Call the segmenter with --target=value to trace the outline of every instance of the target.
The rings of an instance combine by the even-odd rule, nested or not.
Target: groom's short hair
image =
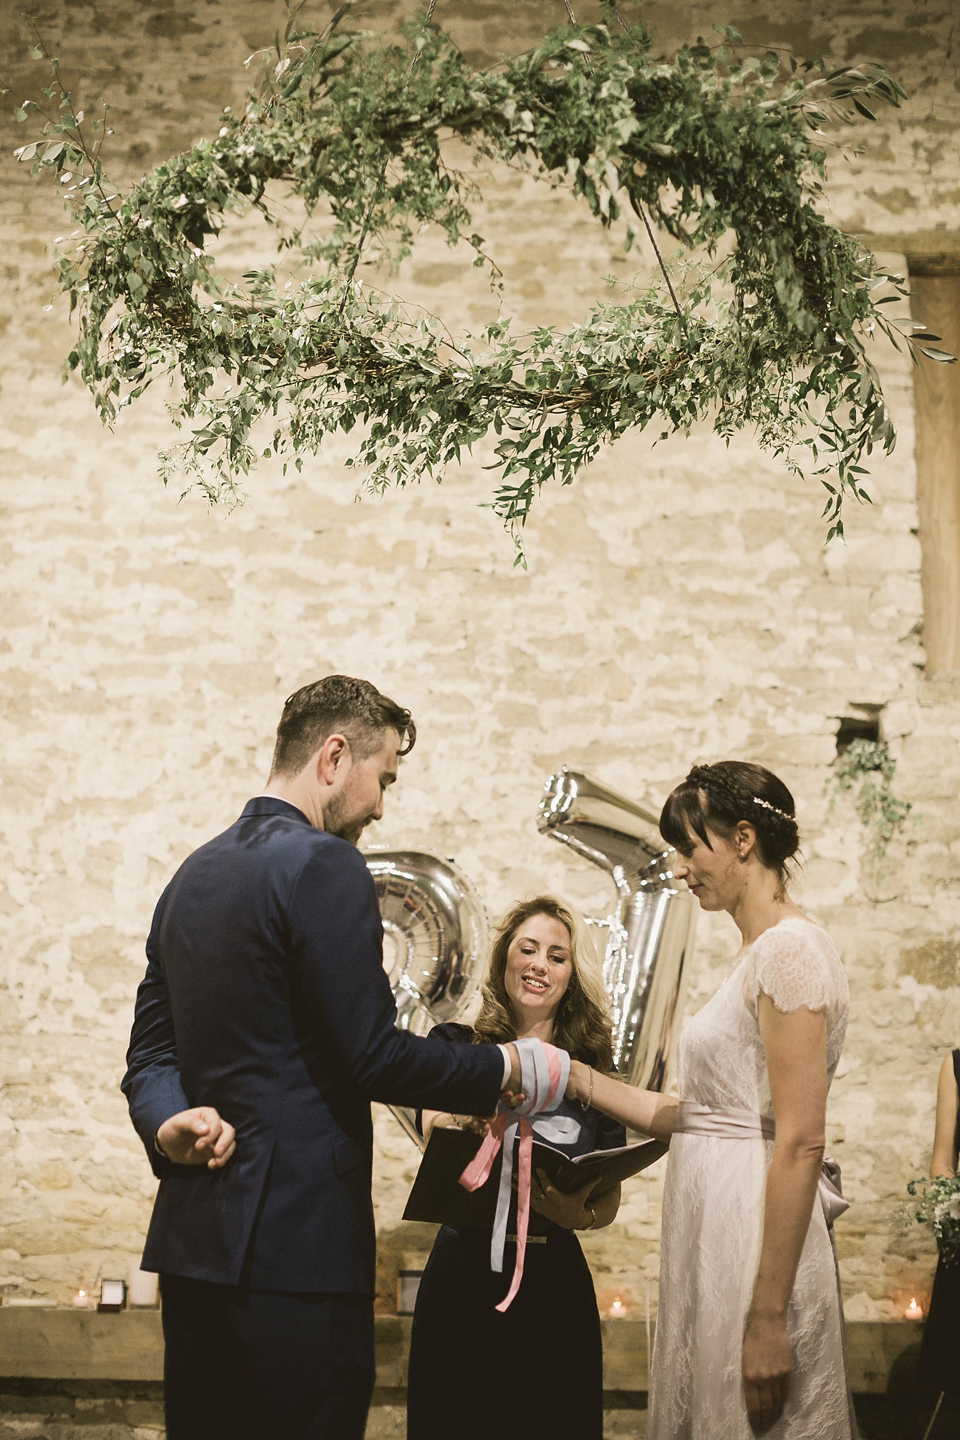
[[[399,733],[402,745],[401,754],[408,754],[416,741],[416,727],[409,711],[379,692],[371,682],[342,675],[331,675],[300,688],[286,700],[278,727],[271,774],[295,775],[301,771],[330,734],[341,733],[348,739],[354,758],[365,759],[381,746],[385,729],[393,728]]]

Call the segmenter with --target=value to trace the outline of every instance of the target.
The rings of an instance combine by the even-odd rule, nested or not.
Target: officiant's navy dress
[[[495,1308],[509,1290],[516,1254],[516,1243],[507,1243],[502,1274],[490,1271],[490,1230],[440,1229],[422,1277],[413,1319],[408,1382],[408,1440],[434,1440],[454,1433],[457,1440],[529,1440],[536,1435],[602,1440],[602,1337],[592,1277],[575,1233],[554,1225],[532,1211],[522,1284],[510,1308],[502,1315]],[[626,1145],[625,1128],[590,1109],[563,1101],[557,1111],[534,1120],[535,1135],[571,1156]],[[469,1027],[448,1022],[431,1030],[431,1037],[462,1043],[473,1038]]]

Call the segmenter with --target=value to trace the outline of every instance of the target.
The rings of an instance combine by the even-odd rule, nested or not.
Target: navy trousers
[[[363,1440],[375,1373],[372,1299],[364,1296],[265,1292],[166,1275],[161,1277],[163,1330],[165,1342],[164,1386],[167,1440]]]

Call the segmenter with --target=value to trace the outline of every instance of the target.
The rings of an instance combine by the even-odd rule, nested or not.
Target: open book
[[[402,1219],[446,1224],[458,1229],[492,1228],[502,1164],[502,1152],[496,1157],[488,1181],[471,1194],[460,1185],[459,1178],[482,1144],[480,1136],[451,1127],[433,1129]],[[536,1137],[533,1144],[533,1173],[543,1170],[556,1188],[567,1193],[579,1188],[589,1179],[597,1180],[597,1195],[648,1167],[667,1153],[667,1145],[649,1138],[617,1148],[589,1152],[573,1159],[564,1152]],[[550,1226],[548,1222],[531,1209],[529,1234],[544,1234]],[[507,1230],[515,1232],[516,1200],[514,1196]]]

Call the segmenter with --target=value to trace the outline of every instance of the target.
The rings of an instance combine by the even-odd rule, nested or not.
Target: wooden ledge
[[[14,1306],[0,1308],[0,1376],[46,1379],[161,1380],[163,1375],[163,1342],[159,1309],[132,1310],[115,1314],[69,1309],[22,1309]]]
[[[62,1309],[34,1310],[0,1307],[0,1377],[62,1380],[159,1381],[163,1373],[163,1343],[159,1310],[135,1310],[114,1314]],[[874,1322],[849,1321],[846,1331],[853,1392],[885,1394],[896,1369],[910,1364],[909,1352],[919,1344],[923,1326],[914,1321]],[[604,1385],[606,1392],[637,1393],[648,1389],[646,1330],[643,1320],[603,1319]],[[405,1389],[411,1325],[410,1317],[377,1316],[376,1320],[377,1386],[381,1391],[400,1392]]]

